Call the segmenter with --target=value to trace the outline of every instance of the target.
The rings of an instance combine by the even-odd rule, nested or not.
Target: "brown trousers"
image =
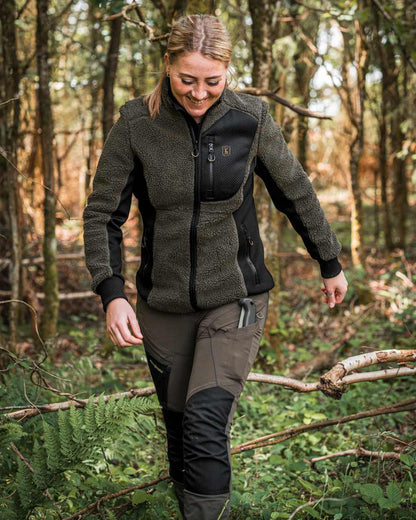
[[[143,337],[143,343],[149,366],[163,413],[167,432],[170,474],[177,488],[181,487],[180,507],[186,519],[211,520],[228,518],[231,487],[231,464],[229,436],[232,418],[239,398],[258,351],[268,310],[269,292],[250,296],[256,304],[256,322],[238,329],[239,318],[241,309],[238,300],[213,309],[182,314],[162,312],[150,307],[139,295],[136,310]]]

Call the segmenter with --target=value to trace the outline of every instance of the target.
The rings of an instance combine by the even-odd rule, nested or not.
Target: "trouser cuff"
[[[185,520],[228,520],[230,512],[230,500],[231,494],[227,493],[218,495],[204,495],[192,492],[184,488],[184,516]]]

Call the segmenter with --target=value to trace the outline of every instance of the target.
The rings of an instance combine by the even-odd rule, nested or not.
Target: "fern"
[[[16,479],[19,498],[24,509],[29,508],[31,504],[35,494],[35,489],[32,472],[29,469],[19,458],[18,461],[18,468],[17,475]]]
[[[95,417],[95,408],[96,406],[93,399],[92,395],[88,400],[88,401],[84,410],[85,425],[87,434],[93,436],[95,435],[97,429]]]
[[[58,410],[58,422],[60,434],[59,434],[61,454],[68,460],[71,460],[73,456],[76,447],[75,443],[73,439],[73,432],[71,422],[67,420],[66,415],[62,410]]]
[[[8,506],[8,516],[3,517],[1,507],[5,508],[6,501],[0,502],[0,519],[22,520],[33,507],[45,501],[44,491],[49,488],[52,493],[64,488],[67,483],[65,472],[69,470],[88,475],[91,471],[91,465],[102,458],[101,448],[114,445],[114,441],[120,442],[120,437],[123,427],[132,424],[136,427],[143,420],[145,429],[150,429],[149,418],[139,416],[144,413],[149,414],[158,409],[158,404],[146,398],[130,398],[124,397],[116,401],[113,397],[106,404],[101,394],[96,404],[91,396],[83,410],[72,405],[68,411],[61,410],[47,421],[43,419],[43,438],[35,439],[32,454],[28,456],[34,470],[34,474],[18,459],[15,483],[18,493],[18,500],[8,501],[12,506]],[[3,443],[8,445],[11,437],[19,439],[25,434],[20,426],[10,422],[3,430]]]
[[[59,430],[55,428],[50,424],[44,421],[43,425],[45,442],[46,454],[46,458],[48,467],[52,470],[56,470],[60,468],[61,464],[59,436]]]

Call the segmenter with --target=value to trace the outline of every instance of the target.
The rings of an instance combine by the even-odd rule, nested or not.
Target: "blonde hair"
[[[190,52],[199,52],[206,57],[218,60],[224,63],[228,66],[231,60],[232,48],[231,39],[225,26],[216,16],[212,15],[201,14],[199,15],[189,15],[183,16],[174,21],[171,32],[169,37],[166,51],[168,55],[170,63],[174,63],[177,57],[183,53]],[[163,82],[167,75],[165,65],[157,84],[153,91],[145,95],[143,99],[143,103],[148,105],[151,118],[153,118],[160,113],[162,86]]]

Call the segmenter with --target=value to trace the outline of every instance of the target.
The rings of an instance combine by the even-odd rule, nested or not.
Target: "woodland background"
[[[284,216],[275,210],[260,178],[255,178],[255,196],[268,267],[275,279],[264,337],[253,372],[286,379],[247,382],[233,423],[233,519],[416,519],[415,353],[416,293],[415,167],[416,159],[416,3],[411,0],[281,1],[257,0],[102,2],[91,0],[2,0],[0,7],[1,36],[0,77],[0,463],[0,518],[5,520],[70,518],[143,519],[180,518],[167,473],[164,429],[142,347],[117,349],[105,335],[105,318],[98,297],[91,293],[83,256],[81,216],[104,141],[123,103],[152,89],[157,80],[172,19],[183,14],[214,13],[227,25],[234,46],[230,87],[265,97],[290,146],[311,178],[325,213],[343,246],[340,258],[350,285],[345,302],[331,311],[321,300],[319,269]],[[325,391],[319,377],[344,358],[395,349],[378,368],[377,380],[348,385],[346,373],[335,379],[335,391],[306,392],[308,382]],[[124,228],[124,263],[127,293],[135,304],[134,274],[140,263],[141,219],[135,204]]]

